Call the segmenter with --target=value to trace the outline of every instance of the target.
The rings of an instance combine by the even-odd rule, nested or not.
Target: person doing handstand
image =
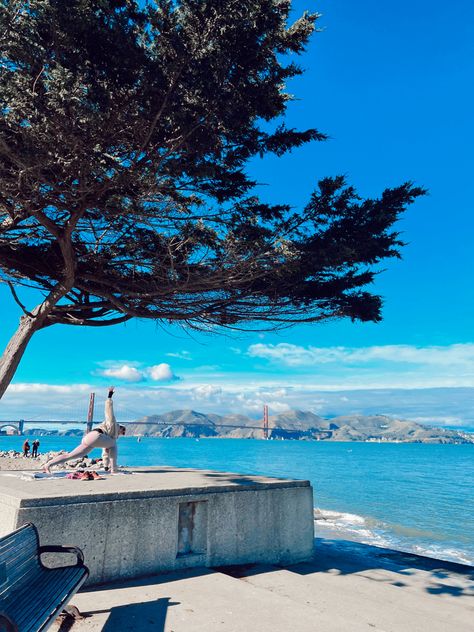
[[[84,436],[80,445],[70,452],[53,458],[44,465],[43,472],[50,474],[52,466],[61,464],[73,459],[84,457],[94,448],[103,448],[103,454],[104,466],[106,470],[110,469],[113,474],[117,471],[117,438],[125,433],[125,427],[118,424],[114,415],[112,397],[114,392],[114,388],[110,387],[107,398],[105,402],[105,421]]]

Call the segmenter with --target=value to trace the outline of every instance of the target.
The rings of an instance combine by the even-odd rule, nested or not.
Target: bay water
[[[474,445],[451,445],[242,440],[234,439],[169,439],[125,437],[119,440],[119,464],[126,466],[166,465],[310,480],[314,490],[314,504],[317,509],[316,534],[322,537],[340,537],[457,562],[474,565]],[[51,450],[70,450],[80,441],[73,437],[46,437],[40,437],[40,453]],[[25,438],[0,436],[0,450],[20,449]],[[101,456],[97,449],[90,456]]]

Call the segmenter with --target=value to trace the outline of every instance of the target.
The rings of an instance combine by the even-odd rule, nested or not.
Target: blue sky
[[[133,321],[121,326],[102,330],[54,327],[35,336],[0,407],[0,418],[37,416],[49,412],[60,418],[74,405],[85,407],[88,390],[100,390],[112,381],[117,387],[117,406],[128,417],[184,407],[217,412],[240,412],[258,416],[265,401],[273,414],[289,408],[310,409],[321,414],[381,412],[442,424],[474,427],[474,337],[472,331],[474,311],[472,232],[474,224],[470,191],[473,137],[472,113],[473,37],[474,6],[467,1],[436,2],[323,0],[314,3],[294,1],[295,15],[307,8],[324,14],[319,23],[324,31],[315,35],[306,55],[299,60],[308,71],[291,83],[290,90],[298,99],[289,107],[288,124],[299,127],[314,126],[332,137],[327,142],[311,144],[280,159],[269,157],[251,163],[250,170],[261,184],[258,191],[265,200],[303,205],[319,177],[344,173],[363,195],[377,195],[384,188],[410,179],[429,189],[430,195],[412,205],[399,227],[407,243],[402,261],[390,261],[374,287],[384,298],[384,321],[378,324],[336,323],[300,326],[278,333],[235,335],[188,334],[180,329]],[[6,289],[0,286],[1,316],[0,345],[5,345],[16,327],[19,313]]]

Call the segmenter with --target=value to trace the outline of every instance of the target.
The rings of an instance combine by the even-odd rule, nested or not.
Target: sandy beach
[[[20,455],[18,456],[6,456],[5,453],[0,455],[0,471],[9,471],[33,469],[41,469],[42,465],[47,459],[47,455],[40,455],[34,458],[30,457],[26,458]]]
[[[8,451],[6,452],[0,452],[0,471],[16,471],[41,470],[43,465],[51,458],[59,454],[59,452],[53,451],[40,454],[36,457],[24,457],[20,452]],[[101,460],[84,458],[86,459],[77,459],[61,465],[55,466],[55,470],[65,470],[74,469],[80,467],[86,467],[90,469],[95,469],[100,468]]]

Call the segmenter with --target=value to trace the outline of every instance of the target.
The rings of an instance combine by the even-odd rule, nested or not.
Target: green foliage
[[[192,327],[235,326],[254,320],[275,324],[339,317],[379,320],[381,299],[361,289],[372,281],[377,263],[388,257],[399,256],[400,240],[391,227],[410,202],[424,191],[409,184],[385,191],[379,199],[363,200],[340,177],[323,179],[306,208],[296,212],[284,204],[269,206],[252,194],[253,183],[244,170],[250,158],[272,152],[279,156],[305,143],[326,138],[316,130],[290,130],[281,122],[290,98],[284,84],[302,71],[288,56],[303,52],[318,16],[310,13],[289,24],[289,0],[161,0],[144,6],[131,0],[2,0],[0,7],[1,74],[0,79],[0,271],[5,281],[38,287],[55,296],[42,324],[107,325],[133,316],[185,323]]]

